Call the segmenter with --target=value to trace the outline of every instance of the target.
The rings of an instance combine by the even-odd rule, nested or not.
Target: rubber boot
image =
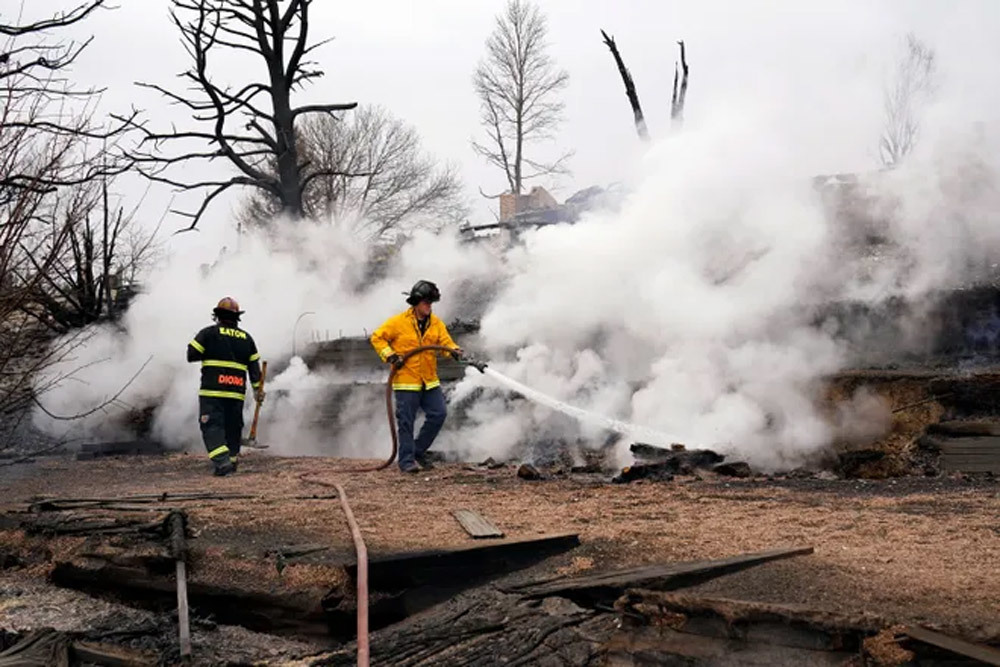
[[[213,459],[214,468],[213,475],[222,477],[227,476],[235,472],[235,467],[228,457],[229,456],[221,456],[216,459]]]

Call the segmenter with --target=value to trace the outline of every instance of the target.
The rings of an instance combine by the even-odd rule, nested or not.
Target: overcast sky
[[[687,111],[688,126],[739,111],[742,104],[771,105],[781,115],[802,120],[788,126],[788,141],[827,136],[830,145],[803,166],[816,174],[873,168],[881,112],[879,86],[903,35],[912,30],[938,52],[944,97],[960,101],[969,120],[997,118],[1000,59],[1000,3],[995,0],[839,0],[835,2],[743,0],[697,2],[673,0],[545,0],[539,4],[549,20],[551,55],[571,76],[565,95],[566,115],[556,148],[575,150],[570,178],[547,184],[561,200],[580,188],[624,179],[636,163],[639,147],[619,75],[598,31],[603,28],[614,35],[633,75],[654,139],[668,134],[670,97],[677,38],[686,40],[691,71]],[[459,166],[476,223],[491,220],[490,206],[476,192],[502,190],[504,179],[471,151],[470,140],[481,133],[471,76],[503,0],[383,0],[379,2],[314,1],[312,35],[336,39],[315,54],[326,74],[299,99],[332,102],[352,101],[382,105],[417,128],[428,151]],[[81,26],[79,34],[94,34],[95,40],[76,66],[80,80],[107,88],[105,108],[122,109],[135,104],[155,124],[186,123],[186,115],[157,96],[132,86],[136,79],[166,84],[188,64],[168,15],[168,0],[119,0],[117,10],[100,12]],[[202,224],[231,225],[230,202],[216,206]],[[30,0],[28,14],[71,5],[72,0]],[[167,195],[155,191],[147,208],[163,207]],[[229,80],[240,82],[240,69],[229,67]],[[168,226],[181,226],[184,221],[175,218]]]

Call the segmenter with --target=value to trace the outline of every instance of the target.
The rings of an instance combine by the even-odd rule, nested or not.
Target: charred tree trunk
[[[351,177],[365,175],[321,168],[300,160],[296,124],[304,114],[330,114],[355,109],[357,103],[293,105],[291,90],[323,75],[308,56],[325,41],[312,43],[309,37],[311,0],[291,0],[282,8],[278,1],[240,0],[172,0],[171,16],[194,63],[181,75],[189,85],[182,94],[155,84],[141,83],[191,111],[194,120],[207,125],[204,130],[155,132],[140,126],[144,140],[133,156],[146,178],[183,190],[204,192],[204,199],[194,212],[181,213],[192,220],[188,229],[195,229],[210,202],[232,188],[252,188],[274,200],[282,212],[296,219],[304,216],[304,194],[312,181],[325,176]],[[209,64],[219,51],[243,51],[259,56],[260,78],[249,73],[238,88],[218,85]],[[187,165],[221,158],[228,160],[236,175],[220,180],[194,180],[183,170]],[[193,149],[190,142],[207,143],[205,150]],[[164,146],[177,146],[176,152],[164,152]],[[175,177],[168,174],[175,170],[181,170]]]
[[[679,127],[683,122],[683,115],[688,84],[689,68],[686,59],[685,45],[683,40],[678,41],[680,52],[680,73],[675,62],[675,75],[674,79],[671,109],[671,118],[673,123]],[[678,89],[678,80],[680,74],[680,86]]]
[[[649,136],[647,127],[631,74],[624,63],[613,37],[609,36],[606,32],[601,30],[605,45],[607,45],[613,56],[625,87],[625,92],[633,113],[636,130],[641,140],[649,142]]]

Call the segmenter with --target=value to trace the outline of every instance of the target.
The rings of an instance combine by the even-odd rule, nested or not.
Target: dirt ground
[[[897,621],[928,623],[971,639],[1000,642],[1000,576],[1000,484],[996,480],[953,477],[859,480],[679,478],[671,482],[607,483],[605,476],[583,475],[533,482],[518,479],[513,468],[487,470],[451,463],[413,477],[391,470],[353,475],[336,469],[361,463],[330,459],[276,458],[255,451],[244,458],[237,476],[214,479],[201,456],[136,457],[87,461],[52,459],[0,469],[2,525],[0,552],[24,554],[42,547],[43,554],[4,571],[0,587],[0,628],[21,630],[46,623],[37,616],[39,605],[80,604],[79,596],[45,584],[52,562],[96,547],[92,538],[32,538],[16,527],[19,514],[36,497],[112,497],[154,493],[210,492],[251,494],[252,499],[172,503],[188,511],[194,535],[191,580],[199,582],[276,592],[321,594],[344,581],[340,564],[353,560],[353,546],[334,490],[306,479],[343,483],[372,557],[400,551],[471,544],[450,512],[470,508],[494,521],[511,539],[570,532],[580,534],[581,547],[545,563],[543,568],[561,573],[660,562],[714,558],[787,546],[812,545],[816,553],[766,565],[706,583],[691,592],[766,602],[796,603],[843,612],[869,611]],[[329,547],[276,568],[273,550],[294,545]],[[11,591],[19,588],[35,604],[13,604]],[[301,653],[316,645],[290,643],[283,654]]]

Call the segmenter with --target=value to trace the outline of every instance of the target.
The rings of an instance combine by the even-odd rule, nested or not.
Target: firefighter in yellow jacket
[[[432,313],[432,304],[440,300],[440,292],[434,283],[420,279],[411,289],[406,300],[411,307],[385,321],[371,336],[371,343],[383,361],[394,365],[397,370],[393,382],[399,449],[398,465],[403,472],[414,473],[431,466],[427,453],[445,421],[447,409],[437,372],[437,351],[427,351],[415,354],[403,363],[402,356],[419,346],[436,345],[450,348],[452,357],[460,359],[462,351],[451,338],[443,321]],[[418,409],[424,410],[425,420],[418,435],[414,440],[414,425]]]

